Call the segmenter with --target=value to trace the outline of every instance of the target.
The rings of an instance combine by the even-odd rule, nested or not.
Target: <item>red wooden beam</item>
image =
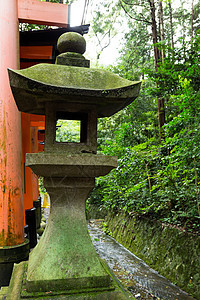
[[[43,115],[38,115],[30,114],[30,126],[33,127],[40,127],[45,128],[45,116]]]
[[[20,49],[20,58],[38,59],[52,59],[52,46],[21,46]]]
[[[68,5],[64,4],[55,3],[39,1],[37,0],[18,0],[18,18],[21,23],[27,23],[36,24],[49,25],[61,27],[68,27]]]
[[[30,114],[30,121],[32,122],[33,121],[37,121],[35,122],[40,121],[44,121],[45,123],[45,116],[44,115],[40,115]]]
[[[30,124],[31,127],[40,127],[45,128],[45,122],[43,121],[31,121]]]

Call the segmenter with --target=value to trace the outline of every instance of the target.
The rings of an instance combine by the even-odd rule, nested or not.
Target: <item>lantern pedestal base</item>
[[[91,190],[94,186],[94,178],[90,178],[48,177],[44,179],[44,185],[50,196],[51,202],[51,207],[46,229],[37,245],[30,254],[27,271],[26,290],[29,292],[43,291],[44,292],[61,290],[67,286],[69,290],[74,290],[78,285],[82,289],[89,289],[106,287],[110,288],[110,279],[99,260],[98,256],[94,248],[87,229],[87,224],[85,216],[85,202]]]
[[[38,174],[44,177],[44,185],[47,191],[50,196],[51,202],[50,212],[46,228],[39,242],[30,254],[28,263],[23,263],[15,266],[14,271],[9,289],[7,300],[32,299],[93,299],[97,300],[110,299],[125,299],[129,298],[123,290],[105,263],[101,261],[94,248],[88,232],[85,211],[85,203],[88,196],[94,186],[94,177],[107,174],[116,164],[116,158],[91,155],[75,155],[65,156],[52,154],[44,155],[37,155],[29,154],[27,157],[27,164]],[[16,293],[16,298],[13,298],[13,293]]]
[[[97,300],[110,299],[130,299],[110,271],[105,263],[101,261],[94,248],[88,232],[85,214],[85,202],[90,192],[94,186],[94,178],[88,176],[88,172],[84,172],[85,177],[53,177],[44,177],[44,185],[50,196],[51,202],[51,207],[46,229],[37,245],[30,254],[28,263],[25,262],[15,266],[8,294],[7,300],[12,299],[57,299],[93,299]],[[54,165],[51,169],[59,173],[60,166]],[[79,166],[77,170],[76,174],[83,172],[83,167]],[[40,171],[45,170],[46,166],[40,165]],[[74,174],[73,165],[70,171]],[[16,298],[13,298],[13,293],[16,293]]]
[[[13,274],[11,280],[9,288],[8,288],[6,300],[26,300],[24,299],[33,300],[39,299],[66,300],[113,300],[113,299],[117,300],[121,300],[134,299],[131,295],[125,291],[121,285],[107,265],[103,260],[101,262],[106,272],[109,277],[111,282],[110,287],[107,287],[88,289],[83,290],[77,283],[76,289],[68,290],[68,286],[63,286],[61,291],[54,291],[50,290],[46,292],[36,291],[38,292],[28,292],[26,289],[27,274],[26,273],[28,262],[23,262],[14,266]]]

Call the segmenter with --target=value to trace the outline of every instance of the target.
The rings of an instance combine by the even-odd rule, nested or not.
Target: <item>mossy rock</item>
[[[110,231],[115,239],[126,247],[132,252],[164,276],[197,299],[200,299],[200,236],[195,235],[183,232],[175,228],[164,226],[159,222],[153,221],[149,219],[128,215],[123,212],[118,214],[111,212],[109,212],[105,220],[107,224],[108,233]]]

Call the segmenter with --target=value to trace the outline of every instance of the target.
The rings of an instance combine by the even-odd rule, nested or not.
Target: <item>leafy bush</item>
[[[187,58],[179,64],[175,52],[172,58],[168,57],[160,67],[157,74],[152,75],[152,80],[148,79],[143,85],[140,97],[130,106],[110,119],[100,121],[99,129],[103,131],[99,133],[98,140],[99,150],[107,155],[119,155],[118,167],[105,177],[97,179],[97,185],[90,197],[90,201],[116,211],[123,210],[130,213],[144,214],[155,217],[160,220],[182,226],[188,230],[200,231],[200,201],[199,197],[200,189],[200,153],[199,149],[200,141],[200,92],[199,88],[200,68],[200,56],[198,48],[200,40],[197,34],[196,40],[188,46]],[[160,142],[156,121],[156,99],[161,94],[165,96],[166,102],[166,111],[168,118],[168,122],[164,127],[164,139]],[[154,85],[151,80],[160,85]]]

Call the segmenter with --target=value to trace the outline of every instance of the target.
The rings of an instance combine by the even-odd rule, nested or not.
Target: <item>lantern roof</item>
[[[46,64],[39,64],[23,70],[9,70],[10,83],[15,100],[19,110],[27,113],[45,115],[45,102],[62,102],[74,104],[80,104],[93,105],[97,111],[98,117],[105,117],[110,116],[123,108],[129,104],[138,96],[140,88],[141,82],[133,82],[120,77],[119,76],[108,71],[90,68],[86,68],[69,66]]]

